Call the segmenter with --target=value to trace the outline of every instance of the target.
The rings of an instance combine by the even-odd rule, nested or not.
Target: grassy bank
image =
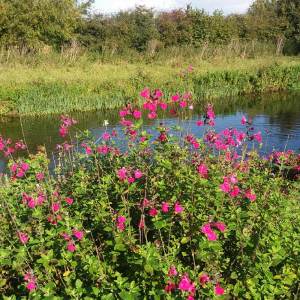
[[[226,59],[218,58],[208,61],[203,61],[197,56],[187,57],[171,57],[147,63],[129,63],[123,60],[117,60],[112,63],[105,63],[97,61],[91,61],[81,56],[75,60],[33,60],[11,64],[4,63],[0,64],[0,110],[2,114],[19,114],[28,115],[52,113],[59,113],[69,111],[82,111],[120,107],[130,99],[136,96],[136,91],[146,86],[153,88],[164,86],[164,92],[168,94],[178,91],[190,90],[199,101],[206,99],[212,99],[222,96],[230,96],[248,93],[256,93],[299,88],[300,64],[300,59],[293,57],[267,57],[251,59]],[[191,63],[193,70],[188,71],[188,67]]]

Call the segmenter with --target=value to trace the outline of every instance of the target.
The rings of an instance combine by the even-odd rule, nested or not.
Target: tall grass
[[[258,93],[272,90],[299,89],[300,59],[295,57],[271,56],[264,56],[257,58],[230,57],[225,55],[221,56],[216,55],[206,59],[200,49],[169,49],[169,53],[161,51],[157,53],[155,57],[150,59],[143,55],[135,53],[133,57],[141,56],[134,63],[130,63],[128,57],[114,56],[109,63],[103,58],[96,57],[88,53],[78,51],[74,54],[66,53],[46,53],[19,55],[13,51],[9,54],[2,51],[0,58],[0,113],[7,114],[39,115],[49,113],[58,113],[72,111],[83,111],[101,109],[113,109],[121,106],[129,100],[137,96],[137,91],[146,86],[153,88],[164,86],[166,95],[177,92],[192,91],[197,100],[213,99],[222,96],[231,96],[249,93]],[[193,66],[193,71],[189,73],[186,70],[189,65]]]

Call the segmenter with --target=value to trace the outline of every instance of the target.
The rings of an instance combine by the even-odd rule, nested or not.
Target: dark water
[[[256,132],[261,130],[264,143],[261,153],[267,153],[273,150],[285,150],[290,149],[300,152],[300,92],[289,93],[269,94],[257,96],[249,96],[237,97],[233,99],[219,99],[215,101],[216,123],[216,130],[219,131],[226,128],[235,127],[239,129],[244,128],[240,123],[242,115],[253,119],[253,124]],[[2,117],[0,120],[0,135],[14,139],[25,139],[30,152],[35,152],[38,145],[45,145],[48,153],[55,151],[56,144],[63,142],[58,134],[59,120],[59,115],[39,117],[14,118]],[[70,113],[78,122],[77,127],[83,130],[90,129],[95,136],[100,136],[104,130],[103,125],[104,120],[108,120],[110,129],[119,127],[118,122],[119,121],[118,112],[109,111],[105,112],[97,111],[99,112],[79,113]],[[192,118],[188,120],[181,120],[181,124],[188,128],[194,134],[201,138],[203,134],[203,129],[196,126],[195,122],[203,113],[203,108],[199,105],[192,113]],[[177,117],[165,116],[163,120],[164,123],[170,125],[178,123]],[[149,121],[144,125],[146,128],[158,123],[162,120]],[[5,164],[5,160],[0,160],[0,172]]]

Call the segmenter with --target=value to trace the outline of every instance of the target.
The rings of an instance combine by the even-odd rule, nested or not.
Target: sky
[[[94,7],[98,12],[105,13],[112,13],[128,9],[133,8],[137,5],[143,5],[159,10],[169,10],[173,8],[182,8],[186,7],[186,4],[191,3],[193,7],[198,8],[202,8],[209,12],[212,12],[217,9],[221,9],[225,14],[236,13],[241,13],[245,12],[253,0],[95,0]]]

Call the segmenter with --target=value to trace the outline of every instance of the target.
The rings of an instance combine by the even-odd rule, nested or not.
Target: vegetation
[[[203,138],[198,139],[177,125],[168,129],[162,122],[149,133],[143,129],[143,119],[153,120],[166,111],[175,111],[182,118],[188,118],[194,103],[190,93],[174,94],[167,103],[161,91],[145,89],[140,94],[143,101],[143,112],[133,103],[127,105],[118,113],[125,132],[107,131],[95,142],[87,133],[75,136],[76,121],[62,115],[59,133],[65,140],[59,147],[55,173],[49,171],[47,159],[43,151],[27,159],[14,159],[16,150],[24,151],[27,147],[20,141],[15,143],[1,136],[1,151],[11,158],[9,175],[3,176],[0,191],[1,218],[0,223],[0,289],[3,299],[62,299],[71,298],[94,299],[248,299],[298,299],[300,275],[299,270],[299,196],[300,156],[290,151],[273,153],[263,160],[253,149],[262,142],[260,132],[256,132],[254,124],[244,116],[241,120],[243,131],[231,128],[218,133],[214,131],[215,114],[210,104],[196,125],[207,127]]]

